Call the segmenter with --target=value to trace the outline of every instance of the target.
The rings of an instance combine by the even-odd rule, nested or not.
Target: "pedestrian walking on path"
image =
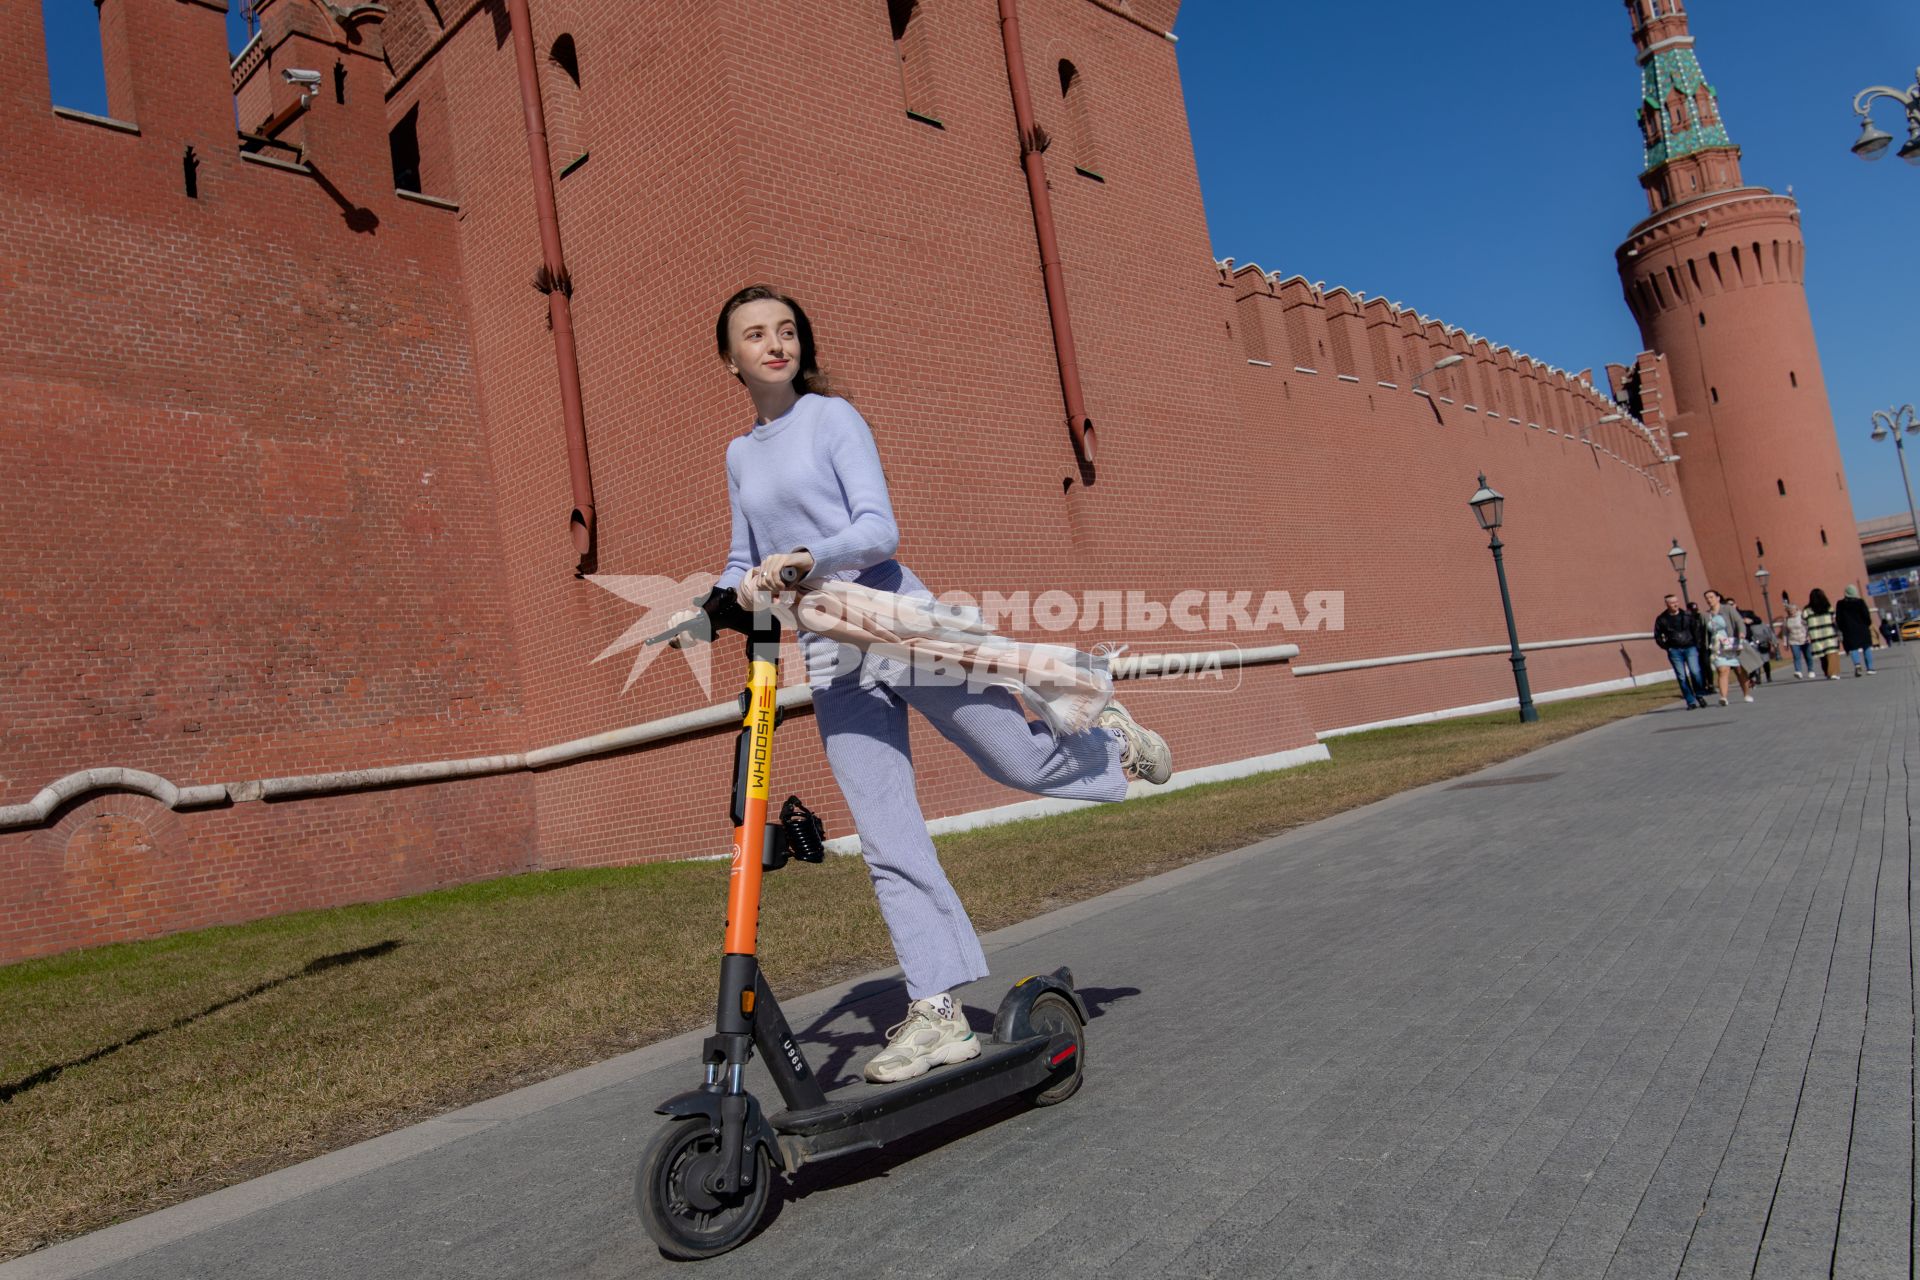
[[[1835,607],[1834,616],[1840,644],[1852,662],[1854,677],[1861,677],[1864,665],[1865,674],[1874,674],[1872,657],[1873,639],[1873,624],[1870,610],[1857,585],[1849,584],[1845,589],[1844,597]]]
[[[952,990],[989,973],[973,924],[941,867],[918,803],[908,737],[908,707],[916,709],[995,781],[1042,796],[1100,801],[1122,800],[1130,778],[1164,784],[1172,770],[1164,738],[1137,724],[1117,702],[1108,704],[1094,730],[1059,737],[1044,723],[1029,721],[1012,692],[951,679],[930,680],[899,659],[867,655],[803,629],[798,635],[814,694],[813,709],[832,773],[846,800],[905,979],[910,1003],[907,1017],[888,1032],[888,1045],[864,1070],[869,1081],[891,1083],[979,1055],[979,1045]],[[719,357],[752,398],[755,421],[726,448],[726,480],[732,519],[731,546],[716,587],[735,590],[744,608],[765,607],[788,567],[800,571],[804,586],[835,579],[929,601],[932,593],[894,554],[900,537],[877,447],[865,420],[849,402],[832,394],[819,368],[811,323],[797,301],[763,284],[737,292],[722,308],[714,331]]]
[[[1819,662],[1819,674],[1813,678],[1835,679],[1833,655],[1838,652],[1839,644],[1831,603],[1822,588],[1814,588],[1810,593],[1805,615],[1811,656]]]
[[[1710,638],[1706,622],[1697,602],[1687,602],[1688,619],[1691,627],[1696,653],[1696,665],[1699,676],[1700,693],[1703,701],[1708,694],[1712,683],[1711,668],[1709,660],[1710,648]]]
[[[1735,607],[1712,588],[1704,593],[1706,607],[1702,615],[1708,634],[1708,649],[1715,674],[1719,705],[1727,706],[1730,679],[1737,680],[1743,700],[1749,703],[1753,702],[1749,676],[1741,661],[1742,651],[1747,642],[1746,624]]]
[[[1755,684],[1772,682],[1771,665],[1777,653],[1778,642],[1773,628],[1768,622],[1749,609],[1741,609],[1740,613],[1747,627],[1750,647],[1757,658],[1757,663],[1750,660],[1744,663],[1752,676]]]
[[[1782,624],[1786,643],[1791,653],[1794,679],[1798,680],[1812,676],[1814,667],[1808,635],[1807,621],[1800,606],[1789,602],[1786,606],[1786,617]]]
[[[1695,642],[1693,617],[1682,610],[1675,594],[1665,596],[1663,611],[1657,615],[1653,625],[1653,639],[1668,657],[1688,709],[1696,709],[1704,704],[1707,690],[1699,668],[1700,651]]]

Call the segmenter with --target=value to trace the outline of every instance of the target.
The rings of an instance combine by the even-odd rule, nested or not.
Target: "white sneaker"
[[[1756,699],[1750,694],[1744,696],[1744,701],[1747,703],[1753,703]]]
[[[1099,715],[1098,725],[1115,733],[1122,745],[1121,764],[1126,776],[1132,779],[1140,779],[1156,785],[1165,783],[1171,775],[1171,752],[1162,736],[1138,724],[1120,703],[1111,701]]]
[[[890,1083],[918,1077],[934,1067],[967,1061],[980,1055],[980,1044],[956,1001],[951,1018],[941,1018],[931,1001],[912,1001],[907,1019],[888,1030],[888,1045],[868,1063],[864,1070],[865,1079],[874,1083]]]

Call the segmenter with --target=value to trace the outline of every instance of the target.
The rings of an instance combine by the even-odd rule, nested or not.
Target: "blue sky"
[[[1186,0],[1175,30],[1195,149],[1215,254],[1384,296],[1571,370],[1630,359],[1640,346],[1614,271],[1612,250],[1645,212],[1635,111],[1639,77],[1621,0],[1480,0],[1469,6],[1382,0],[1365,5],[1303,0]],[[1866,165],[1847,151],[1857,131],[1850,100],[1867,84],[1909,85],[1920,54],[1920,7],[1911,0],[1853,0],[1843,7],[1793,0],[1690,0],[1699,55],[1752,182],[1797,195],[1809,246],[1808,293],[1857,514],[1863,518],[1905,510],[1891,445],[1868,440],[1870,412],[1920,398],[1920,172],[1891,157]],[[105,110],[92,0],[45,0],[54,101],[83,110]],[[235,49],[247,38],[239,0],[232,0],[228,31]],[[1892,104],[1880,103],[1877,120],[1902,137]]]
[[[1174,31],[1215,255],[1388,297],[1569,370],[1628,361],[1641,345],[1616,275],[1612,251],[1648,210],[1638,181],[1642,155],[1636,112],[1639,81],[1627,11],[1621,0],[1480,0],[1469,6],[1382,0],[1371,5],[1275,0],[1186,0]],[[1869,441],[1871,411],[1920,399],[1920,172],[1891,157],[1867,165],[1848,151],[1858,132],[1852,96],[1870,83],[1909,87],[1920,55],[1920,7],[1911,0],[1855,0],[1841,7],[1786,0],[1688,0],[1697,52],[1752,184],[1795,192],[1808,245],[1808,295],[1857,517],[1906,512],[1893,445]],[[1895,103],[1876,107],[1881,127],[1904,141]],[[1920,435],[1909,463],[1920,472]]]
[[[106,103],[103,68],[101,64],[97,12],[94,0],[40,0],[49,50],[49,75],[54,104],[104,114]],[[246,0],[228,0],[227,26],[230,51],[237,52],[251,35],[244,15]]]

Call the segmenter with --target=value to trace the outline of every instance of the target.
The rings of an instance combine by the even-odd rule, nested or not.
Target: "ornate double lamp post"
[[[1870,115],[1868,104],[1878,99],[1887,98],[1900,103],[1905,110],[1910,136],[1896,154],[1910,164],[1920,165],[1920,70],[1916,70],[1916,84],[1908,90],[1900,90],[1887,86],[1872,86],[1860,92],[1854,100],[1854,110],[1862,119],[1861,135],[1852,146],[1853,153],[1868,161],[1880,159],[1892,142],[1892,136],[1876,127]]]
[[[1498,534],[1503,518],[1504,496],[1488,486],[1485,475],[1478,476],[1479,488],[1469,501],[1481,529],[1490,533],[1489,547],[1495,563],[1509,640],[1510,653],[1518,699],[1520,720],[1524,723],[1536,722],[1539,718],[1530,691],[1525,662],[1518,639],[1504,567],[1503,544]]]
[[[1684,603],[1691,609],[1692,603],[1686,587],[1687,580],[1684,572],[1688,555],[1675,538],[1667,556],[1677,575]]]

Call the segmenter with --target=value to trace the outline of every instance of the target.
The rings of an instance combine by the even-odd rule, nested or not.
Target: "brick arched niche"
[[[149,935],[168,914],[168,902],[177,888],[175,881],[186,872],[188,842],[180,817],[155,798],[132,792],[97,793],[67,807],[37,836],[36,849],[58,886],[54,891],[68,900],[71,922],[84,936],[76,940],[81,945]]]

